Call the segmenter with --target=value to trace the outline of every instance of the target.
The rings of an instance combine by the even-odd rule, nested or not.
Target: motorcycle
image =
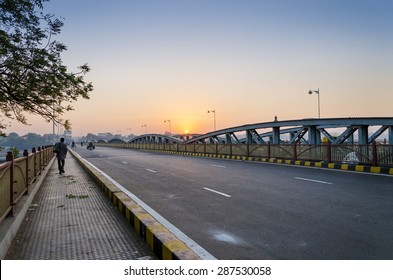
[[[95,147],[93,143],[91,142],[89,142],[87,146],[87,149],[91,151],[91,150],[95,149]]]

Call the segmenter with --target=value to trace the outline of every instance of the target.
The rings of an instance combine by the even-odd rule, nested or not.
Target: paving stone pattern
[[[5,259],[56,260],[120,260],[157,259],[147,246],[112,205],[101,189],[89,177],[72,156],[68,154],[65,167],[66,174],[59,174],[57,168],[57,161],[53,164],[39,191],[34,199]]]

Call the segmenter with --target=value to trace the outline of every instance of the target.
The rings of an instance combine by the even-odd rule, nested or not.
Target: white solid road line
[[[226,194],[212,189],[204,187],[203,189],[207,190],[208,191],[213,192],[220,195],[227,197],[231,197],[231,195]]]
[[[210,166],[222,168],[226,168],[226,166],[218,165],[212,165]]]
[[[152,173],[157,173],[157,171],[150,169],[145,169],[148,171]]]
[[[334,183],[329,182],[316,180],[310,179],[299,177],[294,177],[295,179],[300,180],[308,181],[313,182],[324,184],[330,184],[330,185]]]
[[[123,161],[122,162],[123,164],[127,164],[127,162]]]

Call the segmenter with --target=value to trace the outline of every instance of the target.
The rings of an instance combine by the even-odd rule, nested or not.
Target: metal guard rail
[[[137,149],[154,150],[184,153],[209,154],[228,156],[230,157],[235,156],[273,159],[277,159],[301,161],[310,161],[332,163],[343,163],[373,166],[388,167],[393,167],[393,145],[381,145],[374,142],[369,145],[349,144],[333,145],[329,143],[317,145],[303,144],[272,144],[268,143],[264,144],[206,144],[152,143],[96,143],[97,146],[117,147]]]
[[[20,200],[23,195],[28,194],[29,186],[34,182],[37,177],[54,156],[53,150],[53,146],[46,146],[44,147],[38,147],[38,149],[33,148],[31,153],[29,154],[27,150],[24,150],[23,156],[14,160],[12,152],[8,152],[5,163],[0,164],[0,223],[9,215],[13,215],[14,205]]]

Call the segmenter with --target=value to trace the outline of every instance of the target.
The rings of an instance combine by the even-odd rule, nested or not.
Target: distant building
[[[65,130],[63,135],[65,139],[66,138],[72,138],[72,131],[70,130]]]
[[[111,138],[112,136],[112,134],[110,133],[99,133],[96,135],[100,138],[107,139],[107,138]]]

